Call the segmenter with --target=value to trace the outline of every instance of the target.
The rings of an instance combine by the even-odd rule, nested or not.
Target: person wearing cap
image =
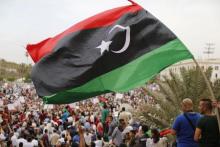
[[[134,147],[136,144],[136,140],[135,136],[136,134],[136,130],[133,130],[135,129],[131,126],[128,126],[124,129],[123,134],[123,144],[124,142],[127,146],[132,147]]]
[[[131,132],[133,130],[132,126],[128,126],[123,130],[122,134],[123,136],[123,140],[126,140],[127,138],[125,137],[129,137],[130,130]],[[126,141],[124,141],[124,142],[125,142]]]
[[[196,143],[194,140],[194,134],[196,125],[198,121],[201,116],[199,113],[193,112],[193,103],[191,99],[187,98],[186,98],[182,100],[181,107],[183,113],[177,116],[173,124],[171,132],[174,135],[176,135],[177,141],[177,147],[198,147],[197,141]]]
[[[130,139],[128,143],[128,146],[133,147],[137,147],[136,137],[137,129],[136,131],[134,127],[129,133],[129,137]]]

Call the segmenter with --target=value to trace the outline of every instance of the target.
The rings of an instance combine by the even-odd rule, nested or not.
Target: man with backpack
[[[194,140],[194,134],[197,122],[201,116],[200,115],[199,113],[193,112],[193,103],[191,99],[187,98],[185,100],[184,98],[181,104],[181,108],[183,112],[183,113],[177,116],[173,124],[172,129],[172,134],[175,135],[176,135],[177,141],[177,147],[198,147],[197,141],[196,143]]]

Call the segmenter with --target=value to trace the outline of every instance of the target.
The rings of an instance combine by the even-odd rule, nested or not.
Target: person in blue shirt
[[[69,116],[70,115],[67,109],[64,109],[64,112],[61,117],[62,121],[65,122]]]
[[[185,100],[184,98],[181,104],[181,108],[183,112],[183,113],[177,116],[173,124],[172,129],[172,134],[175,135],[176,135],[177,141],[177,147],[198,147],[198,146],[197,142],[194,141],[194,137],[195,129],[197,122],[201,116],[199,113],[193,112],[193,103],[191,99],[187,98]]]
[[[72,139],[73,143],[74,143],[79,145],[80,141],[80,136],[78,132],[76,132]]]

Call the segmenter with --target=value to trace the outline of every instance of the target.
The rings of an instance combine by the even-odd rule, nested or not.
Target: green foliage
[[[184,68],[180,69],[180,74],[176,74],[170,71],[170,76],[166,76],[162,78],[163,80],[158,79],[154,81],[159,85],[160,89],[159,91],[153,91],[146,87],[145,90],[147,94],[153,97],[155,103],[148,103],[141,106],[139,110],[135,113],[137,119],[142,118],[142,120],[152,126],[158,126],[162,128],[170,127],[174,120],[177,115],[181,113],[181,109],[180,105],[181,101],[185,98],[191,98],[194,104],[195,111],[198,111],[198,103],[199,99],[204,97],[209,98],[210,96],[207,86],[203,77],[201,73],[198,68],[187,70]],[[218,80],[213,83],[210,82],[212,86],[214,93],[216,97],[220,97],[220,80]],[[205,72],[205,73],[209,81],[210,81],[212,70],[210,67]]]
[[[19,64],[11,62],[6,61],[3,59],[1,59],[0,62],[0,81],[4,79],[9,80],[7,81],[12,81],[26,77],[29,77],[32,66],[30,64],[28,65],[23,63]],[[30,78],[27,78],[27,81],[30,81]]]
[[[31,78],[30,73],[26,73],[25,77],[23,78],[25,78],[24,82],[26,83],[30,83],[31,82]]]
[[[0,81],[3,81],[4,79],[1,75],[0,77]]]
[[[6,79],[8,80],[6,81],[8,81],[12,82],[16,80],[14,77],[10,77]]]
[[[220,79],[216,80],[213,84],[213,91],[215,96],[219,101],[220,99]]]

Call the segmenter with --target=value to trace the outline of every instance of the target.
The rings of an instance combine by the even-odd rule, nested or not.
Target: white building
[[[211,81],[213,81],[217,79],[220,79],[220,59],[197,59],[197,61],[200,66],[204,71],[204,69],[206,70],[207,68],[212,67],[213,70],[211,78]],[[196,67],[196,66],[193,60],[191,59],[189,60],[187,60],[179,62],[167,68],[160,73],[160,76],[167,75],[169,75],[170,70],[171,71],[175,73],[179,73],[180,72],[180,68],[185,67],[187,69],[191,69]]]

